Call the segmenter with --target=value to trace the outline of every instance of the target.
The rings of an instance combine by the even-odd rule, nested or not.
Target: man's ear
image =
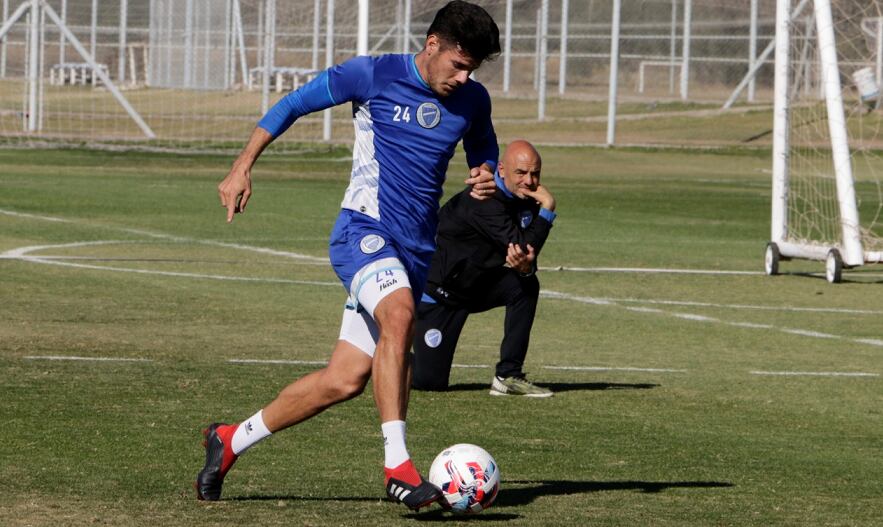
[[[425,43],[425,49],[430,53],[435,53],[439,51],[440,45],[440,41],[438,36],[434,34],[431,34],[427,36]]]

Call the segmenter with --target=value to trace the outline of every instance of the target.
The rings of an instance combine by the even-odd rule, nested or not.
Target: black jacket
[[[540,206],[533,200],[507,196],[500,188],[488,200],[478,200],[470,196],[471,189],[467,188],[451,198],[440,210],[438,232],[436,240],[437,246],[430,268],[426,292],[438,301],[457,304],[468,303],[471,296],[481,293],[483,280],[493,280],[493,276],[503,271],[509,243],[518,243],[526,254],[529,243],[538,255],[553,225],[539,214]]]

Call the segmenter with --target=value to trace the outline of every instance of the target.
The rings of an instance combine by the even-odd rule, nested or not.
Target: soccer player
[[[483,61],[500,53],[498,27],[484,9],[466,2],[453,1],[439,10],[428,31],[424,48],[417,55],[360,56],[324,71],[311,82],[283,98],[261,120],[219,188],[220,202],[227,210],[227,222],[244,209],[252,193],[250,169],[264,148],[301,116],[347,102],[352,103],[355,138],[352,173],[330,241],[330,260],[349,295],[342,317],[340,335],[327,366],[286,386],[272,402],[239,424],[213,423],[206,431],[206,461],[195,482],[199,499],[219,500],[225,476],[238,456],[263,438],[312,417],[331,406],[359,395],[371,377],[384,440],[386,495],[416,511],[440,498],[440,491],[422,477],[412,463],[405,444],[405,423],[410,384],[408,353],[413,333],[415,303],[421,296],[435,243],[438,203],[450,158],[462,138],[470,171],[467,181],[476,197],[489,197],[494,193],[493,174],[499,153],[490,115],[490,98],[485,88],[468,77]]]
[[[414,347],[412,387],[423,390],[447,390],[455,349],[462,329],[469,315],[502,306],[506,307],[504,336],[490,391],[491,395],[519,395],[531,397],[548,397],[553,395],[550,390],[527,381],[522,369],[527,351],[539,293],[539,283],[535,275],[536,259],[546,240],[556,216],[556,200],[540,180],[542,164],[540,155],[530,143],[519,139],[508,146],[494,174],[498,191],[491,200],[481,201],[474,199],[467,190],[452,197],[441,209],[436,252],[432,260],[426,291],[418,308]]]

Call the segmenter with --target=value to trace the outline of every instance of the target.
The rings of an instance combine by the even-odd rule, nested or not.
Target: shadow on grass
[[[435,507],[433,510],[421,513],[414,513],[406,515],[405,517],[416,521],[433,522],[450,522],[452,521],[461,522],[509,521],[521,518],[519,514],[505,513],[501,513],[486,511],[480,514],[464,515],[454,515]]]
[[[845,271],[841,279],[841,283],[847,283],[882,284],[883,280],[875,279],[877,275],[873,273],[874,269],[870,268],[864,272],[854,269]],[[784,276],[790,276],[811,278],[822,281],[827,281],[824,271],[818,272],[783,272],[781,271],[777,274]],[[849,279],[850,274],[855,278],[861,277],[861,280]],[[880,268],[875,270],[879,272]]]
[[[650,389],[658,387],[658,384],[644,383],[639,383],[635,384],[629,383],[550,383],[538,382],[535,384],[548,388],[554,392],[581,391],[625,390],[628,389]],[[489,390],[489,383],[464,383],[450,386],[447,391],[485,391]]]
[[[594,492],[628,490],[646,493],[658,493],[673,488],[729,488],[735,486],[730,482],[698,481],[654,482],[646,481],[573,481],[559,480],[517,481],[504,481],[505,485],[497,498],[495,505],[500,507],[524,505],[533,501],[538,497],[550,495],[563,495]],[[512,488],[513,484],[521,487]]]
[[[607,491],[636,491],[653,494],[674,488],[693,488],[700,489],[733,487],[733,483],[709,481],[685,481],[663,482],[639,481],[582,481],[548,480],[531,481],[523,480],[505,481],[505,486],[496,499],[493,510],[477,515],[462,515],[454,516],[436,506],[423,512],[407,513],[403,517],[422,522],[462,521],[477,522],[515,520],[521,518],[520,514],[497,512],[498,508],[522,506],[533,502],[539,497],[553,495],[566,495]],[[285,495],[252,495],[228,498],[224,501],[297,501],[362,502],[391,501],[377,496],[346,496],[328,497]]]
[[[309,501],[350,502],[374,502],[388,500],[380,496],[308,496],[275,494],[277,495],[253,495],[239,496],[224,498],[224,501]]]

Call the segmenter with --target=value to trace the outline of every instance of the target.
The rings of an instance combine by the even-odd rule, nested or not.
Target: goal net
[[[840,269],[883,261],[883,187],[880,182],[883,171],[883,107],[880,90],[883,74],[883,0],[778,0],[776,66],[776,121],[774,127],[772,242],[766,257],[767,273],[776,275],[779,259],[803,258],[827,261],[828,281],[840,281]]]

